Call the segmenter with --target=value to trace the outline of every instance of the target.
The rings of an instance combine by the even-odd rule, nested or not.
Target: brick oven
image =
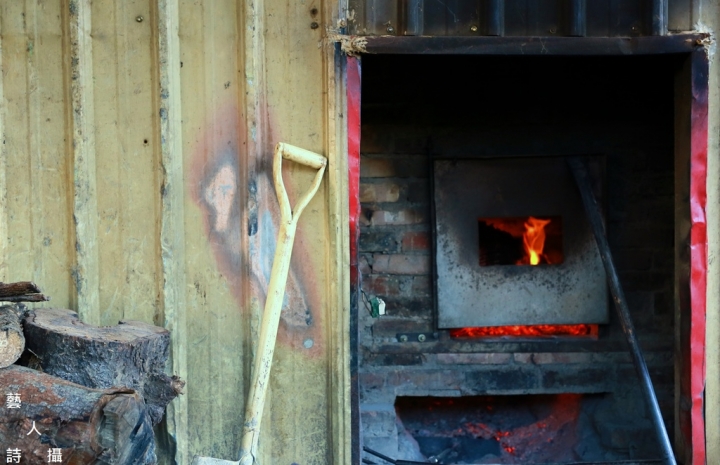
[[[668,431],[674,438],[678,412],[675,407],[677,326],[676,223],[685,214],[677,190],[685,169],[676,163],[675,146],[677,142],[676,75],[684,64],[680,56],[584,57],[392,56],[366,55],[362,64],[362,115],[360,171],[360,229],[358,250],[361,297],[358,306],[358,367],[361,444],[395,458],[440,463],[533,463],[657,459],[658,446],[618,318],[610,307],[605,277],[576,189],[562,159],[575,154],[590,157],[604,211],[607,235]],[[508,233],[534,215],[552,221],[547,241],[558,258],[536,267],[518,264],[519,235]],[[372,307],[375,297],[384,301],[384,315]],[[554,332],[547,326],[582,329]],[[513,225],[487,229],[501,220]]]

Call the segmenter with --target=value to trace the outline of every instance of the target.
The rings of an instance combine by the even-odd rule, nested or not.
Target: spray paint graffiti
[[[274,255],[279,215],[271,174],[272,149],[268,149],[257,173],[252,177],[243,172],[247,155],[242,148],[246,145],[240,135],[244,133],[243,122],[238,119],[239,111],[234,107],[228,107],[207,121],[206,128],[201,129],[193,156],[189,189],[194,201],[202,211],[208,240],[211,245],[218,268],[225,278],[238,306],[240,316],[249,320],[248,302],[255,301],[261,308],[264,304]],[[301,222],[296,238],[280,323],[278,342],[312,355],[319,355],[323,347],[317,309],[321,308],[313,285],[309,280],[313,276]]]

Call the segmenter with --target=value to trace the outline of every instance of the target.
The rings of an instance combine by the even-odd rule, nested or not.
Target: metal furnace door
[[[439,328],[553,324],[602,324],[608,322],[608,303],[605,273],[579,194],[564,159],[560,157],[537,158],[475,159],[469,160],[436,160],[434,166],[435,236],[435,255],[437,300]],[[541,263],[535,266],[513,263],[499,265],[480,253],[489,247],[481,242],[488,239],[483,232],[488,224],[531,217],[556,218],[557,232],[560,236],[562,260],[552,263]],[[504,243],[512,243],[511,234],[496,233]]]

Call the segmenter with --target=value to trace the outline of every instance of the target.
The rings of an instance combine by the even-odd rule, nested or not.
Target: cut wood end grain
[[[20,320],[24,312],[16,306],[11,305],[0,307],[0,368],[5,368],[16,362],[22,354],[25,347],[25,340]]]
[[[161,421],[168,403],[183,391],[184,382],[178,378],[168,376],[165,372],[169,352],[170,334],[166,329],[138,321],[121,321],[117,326],[101,327],[86,324],[79,320],[77,313],[66,309],[37,309],[28,313],[24,321],[25,334],[28,349],[37,356],[43,371],[88,387],[99,388],[108,388],[112,386],[126,386],[136,390],[144,397],[153,425]]]

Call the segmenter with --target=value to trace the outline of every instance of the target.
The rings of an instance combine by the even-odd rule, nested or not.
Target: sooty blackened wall
[[[363,58],[360,258],[363,290],[386,301],[388,314],[374,319],[362,304],[359,310],[360,394],[364,443],[397,455],[398,435],[394,403],[397,396],[445,396],[544,393],[605,393],[602,418],[593,423],[608,450],[627,457],[654,445],[633,438],[651,437],[635,375],[617,319],[611,311],[611,324],[601,327],[598,340],[507,340],[483,341],[451,340],[447,332],[437,330],[433,305],[430,160],[434,157],[600,154],[606,158],[606,208],[609,240],[668,428],[673,428],[673,285],[674,261],[673,74],[679,63],[674,57],[624,57],[620,58],[367,56]],[[398,333],[427,334],[426,342],[398,342]],[[621,427],[639,434],[608,434]]]

